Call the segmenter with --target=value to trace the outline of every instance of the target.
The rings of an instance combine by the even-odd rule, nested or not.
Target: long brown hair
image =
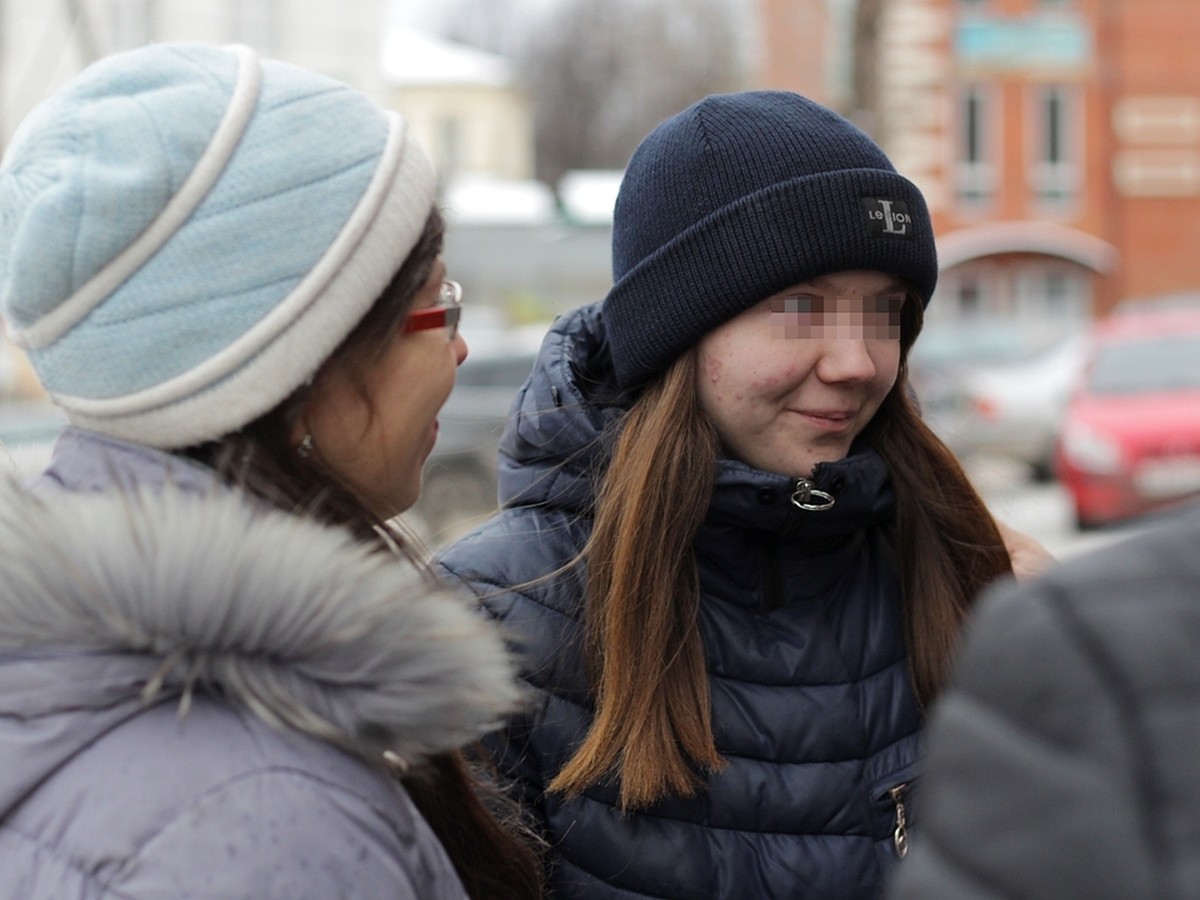
[[[402,777],[405,789],[447,852],[470,897],[527,900],[542,895],[542,870],[536,840],[521,818],[518,808],[485,779],[476,778],[460,752],[437,754]],[[420,560],[405,532],[395,521],[383,521],[331,471],[320,464],[319,454],[303,460],[292,442],[292,426],[307,397],[304,387],[270,411],[231,435],[181,452],[211,467],[219,477],[282,508],[347,529],[382,552],[400,553],[433,580],[432,571]],[[364,399],[368,399],[363,379],[403,325],[417,293],[428,279],[442,246],[445,222],[434,207],[415,246],[374,305],[327,361],[347,366],[356,377]]]
[[[571,796],[606,777],[617,776],[622,809],[639,809],[672,795],[692,795],[703,787],[705,774],[724,766],[712,734],[708,675],[698,626],[699,584],[692,542],[708,510],[719,453],[718,435],[699,405],[695,384],[696,352],[693,347],[644,390],[625,415],[598,494],[593,532],[581,556],[587,565],[585,635],[596,713],[586,739],[548,787]],[[1012,566],[993,518],[953,455],[922,420],[907,387],[907,355],[922,325],[922,307],[915,297],[904,305],[901,324],[901,360],[897,381],[862,436],[888,462],[897,499],[894,540],[903,594],[911,676],[919,703],[928,705],[944,682],[961,624],[980,588]]]

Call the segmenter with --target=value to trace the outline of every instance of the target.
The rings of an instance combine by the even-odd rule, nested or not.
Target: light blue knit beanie
[[[436,179],[428,158],[408,135],[404,121],[340,82],[280,62],[262,61],[248,48],[164,43],[109,57],[88,68],[22,122],[0,165],[0,310],[13,340],[25,349],[45,388],[76,425],[169,450],[221,437],[270,410],[308,379],[372,306],[417,241],[435,201]]]

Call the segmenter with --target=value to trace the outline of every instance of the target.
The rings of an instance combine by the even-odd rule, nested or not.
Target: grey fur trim
[[[48,493],[35,495],[12,482],[0,484],[0,645],[12,648],[76,647],[153,656],[163,663],[143,688],[147,699],[162,691],[182,694],[184,709],[191,691],[216,686],[272,724],[294,728],[375,759],[386,749],[408,761],[458,747],[493,727],[518,701],[511,663],[500,639],[488,622],[457,596],[435,588],[407,562],[366,550],[346,533],[257,505],[235,491],[222,489],[200,496],[171,489],[99,494]]]

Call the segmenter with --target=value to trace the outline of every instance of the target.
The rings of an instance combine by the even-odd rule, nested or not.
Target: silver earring
[[[305,433],[296,447],[296,452],[301,459],[308,459],[310,456],[315,446],[315,442],[311,433]]]

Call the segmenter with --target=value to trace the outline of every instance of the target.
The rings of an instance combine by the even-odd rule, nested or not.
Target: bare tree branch
[[[622,168],[639,140],[658,123],[706,94],[743,88],[746,79],[745,6],[741,0],[621,0],[561,0],[543,13],[540,20],[519,22],[521,33],[501,41],[500,32],[515,26],[517,5],[510,0],[460,0],[451,20],[454,36],[473,45],[508,51],[535,103],[537,177],[553,185],[570,168]],[[506,8],[498,16],[493,6]]]

